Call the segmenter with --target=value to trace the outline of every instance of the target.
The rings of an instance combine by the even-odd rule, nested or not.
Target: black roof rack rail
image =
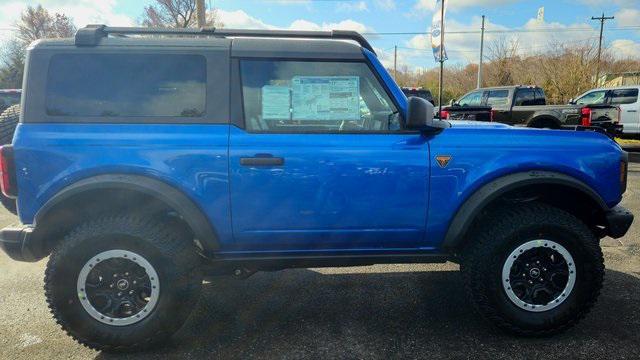
[[[139,27],[111,27],[104,25],[89,25],[78,30],[75,36],[75,44],[78,46],[94,46],[98,45],[101,39],[106,37],[111,34],[116,35],[206,35],[224,37],[252,37],[275,38],[297,38],[320,39],[334,39],[351,40],[356,42],[361,46],[375,54],[373,47],[370,44],[362,35],[355,31],[342,30],[320,31],[273,30],[222,29],[210,28],[161,28]]]

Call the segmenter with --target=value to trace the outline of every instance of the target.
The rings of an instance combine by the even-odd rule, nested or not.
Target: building
[[[605,74],[601,76],[598,82],[598,87],[610,87],[630,85],[640,85],[640,71],[631,71],[633,72],[613,73],[609,74]]]

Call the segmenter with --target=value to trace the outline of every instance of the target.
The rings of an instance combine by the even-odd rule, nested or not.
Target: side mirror
[[[456,102],[456,99],[451,99],[449,102],[449,106],[454,106]]]
[[[568,104],[575,104],[576,102],[574,98],[570,98],[572,99],[569,99]]]
[[[411,130],[430,131],[438,131],[442,129],[450,127],[448,122],[434,119],[434,106],[426,100],[416,97],[409,97],[408,100],[407,115],[405,125],[406,128]]]

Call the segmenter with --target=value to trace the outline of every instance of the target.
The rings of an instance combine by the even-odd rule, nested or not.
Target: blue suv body
[[[634,217],[619,205],[626,186],[626,153],[606,136],[595,132],[557,131],[519,128],[493,123],[440,121],[433,119],[432,106],[419,98],[406,98],[362,36],[348,32],[193,31],[190,35],[215,35],[203,38],[109,38],[109,33],[149,33],[148,29],[93,27],[81,29],[75,39],[40,41],[29,48],[20,120],[12,145],[2,149],[3,192],[16,198],[21,226],[6,228],[0,234],[2,248],[16,260],[35,261],[52,254],[47,271],[47,296],[54,315],[78,341],[103,350],[132,349],[159,342],[150,335],[163,320],[158,313],[175,312],[170,329],[178,328],[189,313],[166,298],[181,287],[174,282],[176,274],[191,274],[182,288],[199,288],[200,278],[192,273],[195,267],[206,272],[247,275],[255,271],[305,266],[335,266],[398,262],[460,262],[472,296],[487,293],[491,300],[476,302],[482,313],[503,328],[524,335],[557,332],[567,327],[596,301],[584,291],[601,285],[602,257],[596,240],[604,236],[623,237]],[[501,275],[508,284],[513,272],[528,279],[519,286],[498,286]],[[129,273],[139,271],[146,287],[134,289]],[[109,261],[114,282],[103,284],[104,274],[101,265]],[[134,340],[123,334],[130,327],[141,328]],[[91,286],[116,291],[89,294]],[[477,285],[480,273],[489,274],[483,286]],[[118,265],[128,255],[138,261]],[[529,261],[545,264],[529,270]],[[63,306],[71,299],[78,307]],[[81,331],[89,322],[93,331]],[[112,271],[119,266],[134,270]],[[486,256],[500,259],[494,265]],[[355,40],[358,45],[335,39]]]

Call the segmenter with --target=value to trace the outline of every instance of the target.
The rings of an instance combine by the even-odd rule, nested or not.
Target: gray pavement
[[[509,336],[496,331],[482,321],[472,309],[464,292],[457,266],[453,264],[431,265],[384,265],[363,267],[289,270],[271,273],[259,273],[246,280],[220,278],[205,284],[200,302],[194,305],[194,313],[182,329],[165,347],[153,352],[130,355],[101,354],[80,346],[62,332],[49,315],[42,289],[45,260],[37,263],[17,263],[0,253],[0,359],[68,358],[73,359],[102,358],[216,358],[225,359],[258,358],[296,359],[393,358],[483,358],[500,359],[525,358],[548,359],[597,358],[640,358],[640,226],[640,221],[636,221],[631,230],[621,241],[606,238],[603,242],[607,271],[602,295],[592,312],[575,328],[551,338],[529,339]],[[640,164],[632,164],[629,179],[629,188],[622,203],[640,217]],[[0,227],[17,221],[3,209],[0,213]]]

